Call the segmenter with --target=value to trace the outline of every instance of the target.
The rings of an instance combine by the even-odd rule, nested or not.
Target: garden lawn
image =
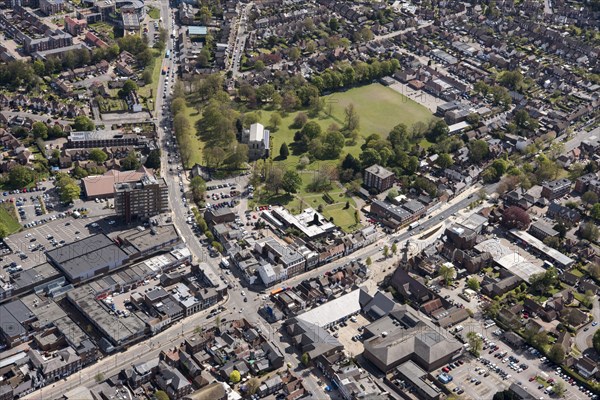
[[[341,128],[344,123],[344,110],[350,103],[354,104],[360,118],[360,136],[355,145],[344,147],[340,160],[348,153],[358,157],[361,151],[360,147],[364,142],[364,138],[373,133],[386,137],[395,125],[403,123],[409,128],[418,121],[428,124],[434,117],[429,110],[403,95],[391,89],[380,84],[372,84],[351,89],[345,92],[335,93],[324,97],[326,112],[331,103],[331,117],[324,112],[317,118],[309,119],[318,123],[325,131],[330,125],[335,123]],[[293,140],[296,129],[292,128],[293,121],[298,112],[294,112],[284,117],[281,124],[277,130],[271,129],[271,154],[274,159],[278,157],[281,145],[285,142],[289,147]],[[290,155],[287,160],[277,161],[293,168],[299,162],[300,156],[293,153],[290,147]],[[260,122],[267,127],[273,111],[262,109]],[[307,168],[314,169],[321,163],[337,163],[339,160],[327,160],[323,161],[316,161]],[[429,142],[423,140],[421,145],[426,148],[430,146]]]
[[[0,205],[0,223],[7,228],[9,234],[13,234],[21,229],[19,222],[16,217],[13,203],[4,203]],[[11,207],[13,211],[9,211]]]

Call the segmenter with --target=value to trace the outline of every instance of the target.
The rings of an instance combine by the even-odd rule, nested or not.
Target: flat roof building
[[[46,252],[47,260],[64,273],[68,280],[73,283],[87,280],[121,266],[128,260],[128,255],[121,249],[109,238],[104,234],[97,234]]]
[[[528,245],[539,255],[548,259],[555,264],[556,267],[563,268],[569,267],[574,264],[575,260],[565,255],[559,251],[548,246],[538,239],[526,232],[514,229],[509,232],[513,237]]]
[[[325,303],[304,313],[297,316],[296,319],[312,324],[316,325],[322,328],[327,328],[339,321],[360,312],[361,308],[359,300],[361,289],[356,289],[356,290]]]
[[[150,228],[138,227],[121,233],[116,237],[124,251],[133,259],[144,257],[158,252],[172,249],[182,243],[181,239],[174,225],[171,224],[167,225],[154,226]],[[172,255],[185,258],[190,256],[189,249],[182,248]]]
[[[434,400],[440,398],[442,391],[426,379],[428,374],[416,364],[410,360],[396,367],[396,371],[404,380],[408,387],[412,389],[417,394],[419,399],[430,400]]]
[[[303,212],[297,215],[293,215],[284,208],[282,207],[275,207],[271,210],[271,214],[277,219],[283,223],[285,227],[294,227],[299,230],[310,239],[315,239],[333,231],[337,228],[335,225],[327,220],[324,216],[312,208],[307,208],[303,210]]]
[[[141,337],[146,333],[146,323],[133,312],[126,317],[121,317],[112,311],[106,306],[95,299],[95,293],[89,285],[83,285],[68,292],[67,298],[114,346],[119,346],[124,345]]]
[[[146,140],[144,137],[136,134],[129,134],[116,130],[97,130],[93,131],[76,131],[69,134],[67,146],[70,148],[92,148],[135,146]]]

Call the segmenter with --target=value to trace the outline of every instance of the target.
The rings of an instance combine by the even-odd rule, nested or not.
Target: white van
[[[226,258],[222,258],[221,260],[221,264],[223,268],[229,268],[230,264],[228,260]]]

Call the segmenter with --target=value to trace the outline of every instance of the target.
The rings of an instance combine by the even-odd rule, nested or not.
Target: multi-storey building
[[[368,189],[375,188],[378,192],[382,192],[392,187],[395,179],[394,173],[376,164],[371,166],[364,171],[364,181],[365,187],[370,188]]]
[[[146,219],[164,212],[168,211],[168,188],[166,182],[163,177],[158,179],[150,175],[144,175],[139,182],[120,183],[116,183],[114,187],[115,211],[117,215],[124,218],[127,223],[135,219]]]
[[[561,179],[553,181],[544,182],[542,186],[542,191],[541,196],[549,200],[554,200],[562,197],[569,193],[571,188],[571,181],[568,179]]]

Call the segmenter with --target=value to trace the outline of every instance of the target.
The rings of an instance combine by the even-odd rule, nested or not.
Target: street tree
[[[259,388],[261,383],[259,379],[255,377],[251,377],[248,381],[246,385],[248,394],[251,395],[255,394],[258,389]]]
[[[598,195],[595,193],[591,191],[588,191],[584,193],[581,198],[584,203],[588,205],[592,205],[598,203]]]
[[[280,189],[282,189],[283,178],[284,172],[281,167],[277,166],[278,165],[273,165],[268,172],[266,178],[266,182],[265,180],[267,190],[274,192],[278,194]]]
[[[141,165],[141,163],[137,156],[136,151],[132,151],[122,160],[121,165],[121,169],[124,171],[133,170],[137,170]]]
[[[391,247],[391,252],[394,256],[397,252],[398,248],[397,249],[397,244],[395,243],[393,243]]]
[[[469,146],[469,155],[471,162],[478,163],[484,160],[488,156],[489,152],[489,146],[487,142],[483,140],[476,140],[469,143],[468,148]]]
[[[4,224],[0,223],[0,239],[3,239],[8,236],[9,232],[7,227]]]
[[[600,203],[595,203],[592,207],[590,211],[590,215],[593,219],[597,221],[600,220]]]
[[[531,221],[529,216],[526,211],[519,207],[515,206],[510,206],[503,212],[502,219],[502,224],[506,227],[510,229],[515,228],[522,229],[526,229],[529,225]]]
[[[124,82],[123,86],[119,91],[118,93],[119,97],[123,98],[127,98],[131,93],[138,90],[138,85],[133,80],[129,79],[128,80]]]
[[[206,192],[206,182],[199,176],[194,176],[190,181],[190,186],[194,200],[197,202],[203,199]]]
[[[159,170],[161,165],[161,153],[160,149],[154,149],[150,151],[148,156],[146,160],[145,166],[152,169]]]
[[[372,265],[372,261],[371,257],[369,257],[365,260],[365,264],[368,266],[371,266]]]
[[[383,248],[383,255],[385,258],[389,257],[389,250],[390,250],[388,246],[386,244]]]
[[[599,329],[594,333],[593,340],[593,346],[597,353],[600,353],[600,329]]]
[[[302,364],[306,367],[310,364],[310,358],[309,354],[305,352],[305,353],[302,354],[301,359]]]
[[[46,124],[42,122],[39,121],[32,124],[32,132],[35,139],[39,138],[44,139],[44,140],[48,138],[48,128]]]
[[[167,393],[161,390],[157,390],[154,395],[156,399],[157,400],[170,400],[170,399]]]
[[[552,387],[553,389],[554,396],[561,398],[565,396],[566,390],[565,383],[561,380],[557,380]]]
[[[76,116],[73,123],[72,125],[74,131],[91,131],[95,129],[95,125],[92,120],[85,116]]]
[[[581,237],[592,242],[596,242],[598,240],[600,232],[598,227],[597,227],[595,223],[591,222],[587,222],[583,224],[582,224],[579,229],[579,233]]]

